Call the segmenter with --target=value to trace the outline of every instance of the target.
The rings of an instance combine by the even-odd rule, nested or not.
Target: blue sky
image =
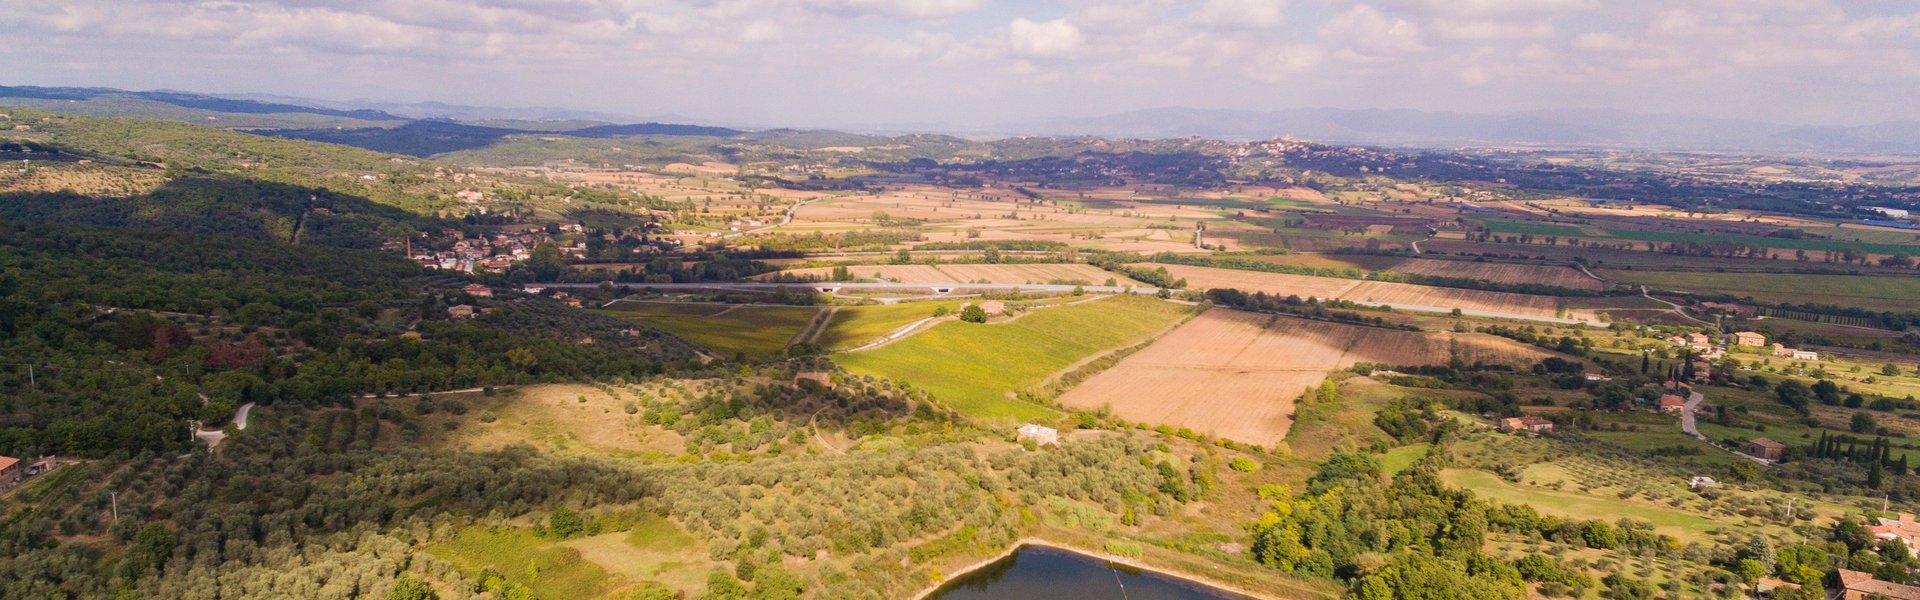
[[[0,0],[0,78],[4,84],[83,85],[495,105],[544,105],[638,115],[676,114],[749,126],[867,126],[916,123],[975,128],[1057,116],[1087,116],[1164,106],[1266,110],[1296,107],[1397,108],[1478,112],[1594,108],[1693,113],[1794,123],[1855,124],[1920,117],[1920,1],[1803,0],[812,0]]]

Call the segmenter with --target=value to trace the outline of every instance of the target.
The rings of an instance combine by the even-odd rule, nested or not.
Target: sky
[[[551,106],[638,116],[669,115],[747,126],[867,127],[896,126],[985,127],[1169,106],[1255,110],[1319,107],[1481,112],[1598,108],[1742,118],[1793,124],[1858,125],[1920,117],[1920,0],[277,0],[0,0],[0,84],[116,87],[500,106]]]

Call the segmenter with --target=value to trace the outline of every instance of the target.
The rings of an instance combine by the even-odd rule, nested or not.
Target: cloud
[[[1422,52],[1427,48],[1418,25],[1408,20],[1391,17],[1363,3],[1329,19],[1319,28],[1318,36],[1324,42],[1344,49],[1348,58],[1368,62],[1377,62],[1389,60],[1399,55]]]
[[[1038,22],[1023,18],[1015,18],[1008,27],[1008,39],[1010,47],[1016,55],[1031,57],[1054,57],[1068,55],[1080,50],[1087,38],[1077,27],[1063,19]]]
[[[1210,27],[1227,29],[1244,28],[1269,28],[1280,24],[1284,19],[1286,4],[1285,0],[1207,0],[1203,6],[1193,14],[1192,19],[1195,23]]]
[[[948,17],[979,11],[983,4],[982,0],[813,0],[813,5],[821,10],[832,13],[851,16],[874,15],[903,20],[915,20]]]

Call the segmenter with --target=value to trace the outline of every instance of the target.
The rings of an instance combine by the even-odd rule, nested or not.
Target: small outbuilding
[[[1023,441],[1030,440],[1039,445],[1059,445],[1059,435],[1056,429],[1036,424],[1025,424],[1018,428],[1017,438]]]
[[[1745,448],[1747,455],[1771,461],[1778,461],[1784,456],[1785,445],[1767,438],[1757,438],[1750,441]]]

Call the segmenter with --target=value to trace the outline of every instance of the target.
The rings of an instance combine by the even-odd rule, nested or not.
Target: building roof
[[[0,470],[5,470],[13,467],[19,463],[19,459],[5,456],[0,456]]]
[[[1920,600],[1920,587],[1899,584],[1873,579],[1871,574],[1847,569],[1838,569],[1838,577],[1841,587],[1847,594],[1848,598],[1877,594],[1895,600]]]
[[[1674,406],[1684,406],[1686,400],[1676,395],[1663,395],[1658,400],[1658,404],[1663,407]]]
[[[1784,449],[1785,445],[1767,438],[1755,438],[1748,443],[1751,445],[1767,448],[1773,448]]]

